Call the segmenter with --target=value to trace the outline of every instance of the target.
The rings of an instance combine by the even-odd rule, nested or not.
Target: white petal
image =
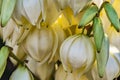
[[[68,63],[68,54],[69,48],[71,45],[71,44],[73,41],[77,36],[75,35],[76,36],[72,36],[66,39],[62,44],[60,48],[60,56],[63,66],[66,71],[70,71],[71,73],[71,69],[69,69],[70,64],[69,66]]]
[[[14,45],[12,46],[17,45],[17,43],[23,33],[24,29],[25,28],[16,26],[14,29],[13,33],[11,37],[12,39],[11,38],[12,41],[12,45]]]
[[[3,41],[4,41],[9,38],[12,34],[14,30],[15,27],[17,27],[15,23],[11,18],[10,20],[7,24],[3,29]]]
[[[109,56],[109,58],[106,68],[106,72],[107,80],[112,80],[117,77],[118,77],[119,71],[120,73],[120,68],[118,63],[117,62],[114,58],[115,57]]]
[[[23,5],[26,13],[29,18],[31,23],[34,25],[35,25],[39,17],[41,12],[41,8],[39,0],[23,0]]]
[[[49,80],[52,76],[55,68],[54,67],[54,62],[53,62],[49,64],[46,62],[44,64],[37,62],[33,59],[31,57],[27,56],[28,63],[26,63],[28,68],[32,71],[32,74],[33,72],[35,76],[36,75],[39,79],[44,80]]]
[[[87,51],[86,55],[88,56],[87,59],[86,71],[88,71],[91,67],[89,66],[92,66],[94,62],[95,58],[96,52],[94,44],[89,37],[83,36],[85,43],[85,44]]]
[[[115,58],[118,62],[120,65],[120,52],[117,47],[116,47],[112,45],[110,45],[110,54],[115,57]]]
[[[103,0],[91,0],[97,5],[100,9],[100,7],[103,2]]]
[[[41,80],[50,80],[48,79],[52,80],[51,77],[53,76],[54,72],[54,62],[53,62],[49,64],[47,62],[43,64],[39,63],[37,64],[36,69],[37,76],[41,78]]]
[[[60,9],[63,9],[68,6],[68,0],[56,0],[58,3],[58,7],[59,5]]]
[[[25,0],[17,0],[15,8],[13,14],[13,16],[12,16],[14,20],[15,20],[17,24],[22,25],[23,25],[23,21],[22,23],[23,17],[24,17],[29,20],[29,19],[23,7],[23,1]]]
[[[28,69],[22,66],[18,66],[18,68],[14,71],[10,77],[10,80],[34,80],[32,79],[32,75],[28,70]]]
[[[68,54],[68,59],[71,65],[74,69],[77,69],[85,67],[87,62],[87,55],[85,54],[86,52],[85,47],[86,49],[85,44],[85,43],[82,38],[75,38],[77,39],[73,41],[75,42],[70,43],[72,44],[69,49]]]
[[[55,0],[47,0],[47,8],[45,21],[48,25],[52,24],[58,17],[60,14],[60,12],[58,12],[56,5],[54,1]]]
[[[75,14],[79,13],[91,0],[69,0],[69,5],[72,9],[74,13]]]
[[[58,26],[54,26],[56,27],[52,27],[54,28],[56,33],[58,37],[58,46],[57,51],[55,55],[55,61],[60,60],[61,62],[60,57],[60,52],[59,54],[60,47],[63,41],[65,40],[66,36],[66,35],[62,28]]]
[[[40,2],[42,13],[43,20],[45,20],[46,16],[47,6],[47,0],[39,0]]]
[[[66,70],[64,70],[62,65],[61,64],[56,72],[55,76],[55,80],[75,80],[75,79],[72,73],[68,73],[64,71]]]
[[[53,49],[52,50],[52,54],[49,61],[48,62],[48,63],[52,62],[57,50],[58,46],[58,37],[56,32],[54,28],[50,29],[53,31],[54,41]]]
[[[44,62],[48,60],[48,57],[49,59],[52,53],[54,43],[53,39],[54,39],[53,31],[51,29],[43,27],[43,28],[38,29],[36,28],[31,31],[25,41],[23,45],[24,45],[24,47],[32,58],[33,58],[37,61]]]

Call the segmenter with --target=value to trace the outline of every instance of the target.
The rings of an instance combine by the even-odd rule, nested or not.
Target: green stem
[[[86,25],[87,35],[88,37],[91,33],[93,28],[92,29],[93,25],[94,24],[90,25],[90,23],[87,27]]]
[[[24,65],[24,62],[20,60],[15,56],[17,55],[15,55],[11,52],[10,51],[10,56],[16,60],[19,64]]]
[[[28,61],[22,61],[16,57],[16,56],[11,50],[13,49],[8,46],[10,51],[10,54],[9,55],[13,58],[20,64],[24,66],[31,72],[33,76],[35,80],[39,80],[39,78],[34,75],[33,72],[32,73],[31,71],[25,63],[26,62]]]
[[[16,57],[16,55],[10,50],[12,50],[9,46],[10,54],[9,55],[19,63],[19,64],[24,65],[24,61],[22,61]]]
[[[87,35],[90,37],[94,37],[94,35],[92,33],[91,35]]]
[[[34,80],[39,80],[39,78],[29,69],[27,65],[24,66],[30,71],[34,78]]]
[[[109,3],[106,1],[104,1],[101,6],[98,12],[97,16],[99,16],[101,11],[103,8],[105,3]]]
[[[84,34],[85,27],[83,27],[81,34]]]

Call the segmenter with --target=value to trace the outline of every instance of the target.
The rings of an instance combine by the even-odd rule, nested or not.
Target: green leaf
[[[119,32],[120,31],[120,27],[119,18],[117,13],[113,7],[112,4],[111,4],[108,2],[104,2],[104,8],[106,13],[109,20],[116,30],[117,31]]]
[[[93,29],[94,37],[95,45],[98,53],[99,52],[100,52],[101,49],[104,36],[103,24],[102,23],[101,19],[99,17],[95,17],[93,21]]]
[[[8,47],[4,46],[3,46],[0,51],[0,79],[5,69],[7,63],[7,59],[9,54],[9,50]]]
[[[4,0],[0,0],[0,25],[1,23],[1,13],[2,1]]]
[[[11,17],[14,10],[15,6],[17,0],[3,0],[1,10],[1,26],[4,26],[2,27],[6,26],[7,22],[10,20],[10,16]]]
[[[0,13],[1,15],[1,10],[2,4],[2,0],[0,0]]]
[[[91,5],[84,13],[81,19],[79,24],[79,28],[83,27],[90,22],[91,22],[96,15],[98,11],[98,7],[95,5]]]
[[[105,34],[102,44],[101,50],[99,54],[98,52],[96,56],[97,60],[97,66],[99,77],[103,78],[101,77],[103,77],[105,73],[105,69],[108,61],[109,53],[109,40],[107,35]]]

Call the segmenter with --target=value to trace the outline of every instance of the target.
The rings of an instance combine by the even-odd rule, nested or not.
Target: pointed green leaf
[[[7,60],[9,54],[9,50],[8,47],[5,46],[1,48],[0,53],[0,79],[4,71],[6,66]]]
[[[98,7],[95,5],[91,5],[84,13],[80,21],[79,26],[79,27],[83,27],[91,21],[92,21],[92,20],[96,15],[98,11]]]
[[[16,0],[3,0],[2,4],[1,13],[1,24],[3,27],[6,26],[6,25],[10,18],[14,10],[15,4],[16,4]]]
[[[105,69],[108,61],[109,53],[109,42],[108,37],[109,36],[105,35],[103,40],[101,49],[100,53],[98,53],[96,54],[97,62],[97,66],[99,77],[103,78],[101,77],[103,77],[105,73]]]
[[[99,17],[95,17],[93,21],[93,29],[94,37],[95,45],[97,49],[97,52],[100,52],[101,49],[104,36],[103,24],[102,23],[101,19]]]
[[[120,31],[120,27],[119,18],[116,11],[115,10],[112,5],[113,4],[108,3],[110,2],[105,2],[104,4],[104,8],[109,20],[110,20],[111,23],[118,32]]]

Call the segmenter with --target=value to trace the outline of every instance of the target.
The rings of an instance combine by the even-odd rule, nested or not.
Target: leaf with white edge
[[[16,70],[11,74],[13,75],[11,75],[9,80],[34,80],[33,75],[31,73],[25,66],[19,65]]]
[[[4,71],[6,67],[8,55],[9,55],[9,51],[8,47],[4,46],[3,46],[0,51],[0,78],[1,78]]]

